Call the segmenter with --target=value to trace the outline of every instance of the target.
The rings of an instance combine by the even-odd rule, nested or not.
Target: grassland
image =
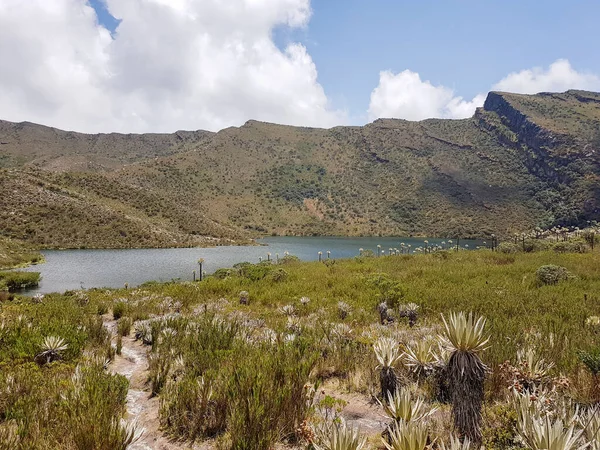
[[[0,237],[0,270],[18,267],[21,267],[42,262],[44,257],[37,251],[34,248],[31,244],[27,244],[21,241]]]
[[[489,448],[523,448],[510,392],[515,383],[535,380],[536,392],[579,405],[582,411],[600,399],[597,378],[581,360],[582,351],[592,358],[600,353],[600,331],[593,317],[600,315],[600,252],[560,253],[556,251],[505,253],[482,250],[382,257],[307,263],[285,257],[280,264],[239,265],[196,283],[149,283],[130,290],[95,290],[48,295],[41,299],[18,298],[0,303],[0,448],[57,449],[122,448],[131,435],[125,425],[108,418],[125,416],[127,381],[113,368],[126,363],[124,350],[147,353],[147,366],[143,371],[147,398],[153,395],[160,429],[146,431],[175,439],[167,448],[176,449],[195,441],[198,448],[269,449],[284,442],[293,448],[310,448],[325,421],[343,418],[370,438],[366,448],[383,448],[377,427],[370,429],[361,420],[368,416],[386,422],[384,410],[374,399],[380,393],[378,364],[372,346],[381,337],[393,338],[402,352],[417,348],[421,342],[434,342],[443,331],[441,316],[454,311],[470,311],[487,318],[485,330],[490,346],[480,355],[490,369],[486,379],[482,444]],[[440,408],[426,422],[431,438],[448,444],[452,430],[449,404],[438,394],[439,380],[433,372],[416,373],[403,356],[393,367],[402,385],[409,386],[413,396],[420,395],[427,406]],[[65,346],[52,363],[40,362],[47,335],[61,337]],[[555,284],[541,284],[537,269],[550,265],[564,267],[569,274]],[[419,305],[415,327],[401,313],[410,302]],[[382,325],[378,305],[385,301],[394,320]],[[527,364],[517,353],[529,350],[534,351],[532,373],[526,374]],[[12,445],[2,447],[3,438]]]

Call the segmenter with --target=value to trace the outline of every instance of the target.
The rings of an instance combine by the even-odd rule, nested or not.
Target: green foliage
[[[77,304],[71,295],[46,295],[40,304],[19,297],[0,311],[0,440],[9,437],[15,449],[45,450],[49,448],[64,449],[125,449],[135,437],[134,431],[123,426],[120,420],[123,415],[128,383],[124,377],[110,374],[104,369],[104,361],[112,352],[108,333],[97,313],[97,304]],[[4,434],[12,428],[11,437]],[[44,364],[38,366],[33,360]]]
[[[557,242],[552,245],[552,249],[557,252],[562,253],[584,253],[589,252],[590,248],[587,242],[583,239],[572,239],[574,240],[563,241]]]
[[[36,272],[31,272],[12,271],[8,272],[0,272],[0,290],[6,290],[10,292],[14,292],[25,289],[37,287],[40,279],[40,273]]]
[[[282,268],[275,268],[269,275],[270,279],[274,282],[281,282],[286,281],[289,275],[287,271],[286,271]]]
[[[7,238],[0,236],[0,270],[24,266],[32,264],[37,264],[43,261],[43,257],[39,252],[35,251],[31,245],[17,240]]]
[[[557,284],[561,281],[568,280],[571,276],[570,272],[565,268],[560,266],[554,265],[545,265],[538,268],[536,272],[536,278],[539,285],[552,285]]]
[[[220,268],[215,271],[212,275],[214,277],[218,279],[224,279],[228,277],[236,275],[238,272],[234,269]]]
[[[588,351],[579,351],[578,356],[581,361],[595,377],[600,373],[600,347],[596,347]]]
[[[295,235],[379,235],[480,236],[526,230],[538,225],[581,226],[598,218],[599,170],[589,152],[596,145],[600,119],[597,93],[546,95],[490,94],[491,100],[471,118],[462,120],[427,120],[416,123],[386,118],[364,127],[337,127],[327,130],[290,127],[253,122],[244,127],[226,129],[214,134],[199,132],[136,136],[104,135],[101,139],[39,127],[5,123],[1,134],[9,137],[0,157],[0,166],[10,164],[11,170],[0,168],[0,196],[4,202],[0,215],[0,228],[4,235],[46,247],[181,247],[245,241],[260,234]],[[86,155],[87,167],[83,172],[80,155]]]
[[[516,429],[517,421],[517,412],[509,405],[499,403],[487,408],[485,414],[485,419],[488,426],[484,427],[482,446],[488,449],[509,448],[513,448],[518,445]]]
[[[300,262],[300,260],[297,256],[293,255],[285,255],[284,257],[279,259],[279,264],[284,265],[292,264],[296,264]]]
[[[406,290],[401,283],[392,279],[386,273],[378,273],[367,276],[366,283],[371,286],[377,288],[379,292],[377,296],[379,303],[386,302],[389,308],[397,308],[406,294]]]
[[[113,308],[113,317],[115,320],[119,320],[119,319],[127,314],[128,310],[128,306],[126,302],[119,300],[114,303],[112,310]]]
[[[129,317],[121,317],[117,322],[117,332],[119,336],[121,336],[125,337],[129,335],[131,331],[132,323],[132,319]]]

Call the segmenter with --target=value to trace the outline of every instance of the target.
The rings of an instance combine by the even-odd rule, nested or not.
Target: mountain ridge
[[[216,131],[180,131],[170,134],[81,134],[41,126],[0,121],[0,167],[2,171],[0,225],[6,237],[21,239],[45,247],[77,247],[184,246],[244,242],[260,234],[301,235],[411,235],[485,237],[492,233],[508,236],[535,226],[578,225],[600,218],[600,94],[582,91],[530,95],[490,92],[483,106],[470,119],[428,119],[416,122],[384,117],[364,126],[321,128],[297,127],[250,120],[241,126]],[[96,237],[98,210],[112,218],[101,237]],[[62,189],[68,209],[61,205],[52,189]],[[40,219],[45,218],[57,231],[51,233]],[[59,230],[69,237],[59,238]]]

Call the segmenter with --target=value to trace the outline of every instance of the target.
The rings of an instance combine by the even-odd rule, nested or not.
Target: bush
[[[10,292],[14,292],[23,289],[33,288],[38,286],[40,278],[40,273],[36,272],[30,272],[12,271],[10,272],[0,272],[0,290],[6,290]]]
[[[273,264],[269,261],[265,261],[258,264],[253,264],[245,263],[240,269],[240,275],[252,281],[258,281],[265,278],[273,269]]]
[[[131,330],[132,324],[132,319],[128,317],[122,317],[118,320],[117,325],[117,327],[118,335],[124,337],[129,335]]]
[[[552,246],[552,250],[559,253],[584,253],[588,252],[590,248],[585,240],[581,239],[573,239],[575,240],[555,242]]]
[[[300,260],[297,256],[291,255],[287,255],[285,256],[279,260],[279,264],[287,265],[292,264],[294,264],[300,262]]]
[[[269,274],[270,279],[275,282],[281,282],[286,281],[289,275],[288,272],[281,268],[278,268],[274,270]]]
[[[553,285],[568,279],[572,277],[569,271],[565,268],[560,266],[552,265],[544,265],[537,269],[536,273],[536,277],[539,285]]]
[[[518,244],[511,243],[513,242],[503,242],[498,245],[498,251],[502,253],[509,254],[517,253],[522,250],[522,246],[521,248]]]
[[[113,319],[118,320],[122,317],[127,314],[127,304],[123,301],[116,301],[113,306]]]
[[[214,277],[221,280],[225,279],[238,273],[237,270],[233,269],[225,268],[220,268],[213,273],[213,277]]]

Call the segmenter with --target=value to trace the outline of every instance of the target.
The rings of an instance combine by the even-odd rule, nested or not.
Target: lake
[[[47,263],[30,267],[24,270],[40,272],[43,277],[38,288],[27,292],[27,294],[59,292],[82,289],[105,287],[119,288],[126,283],[131,287],[150,281],[192,280],[194,270],[198,270],[197,260],[201,258],[205,259],[203,269],[209,274],[222,267],[230,267],[239,262],[259,263],[259,258],[267,260],[267,253],[271,253],[271,258],[276,260],[276,254],[283,258],[285,251],[306,261],[318,260],[318,251],[322,252],[325,260],[328,250],[332,259],[353,257],[359,255],[359,249],[377,251],[377,244],[388,254],[390,248],[400,248],[401,241],[413,249],[424,245],[424,239],[383,237],[348,238],[344,237],[270,237],[257,240],[263,246],[227,246],[211,248],[135,249],[93,250],[52,250],[42,251]],[[483,245],[481,241],[461,240],[460,245],[470,249]],[[444,239],[428,239],[430,245],[441,244]]]

